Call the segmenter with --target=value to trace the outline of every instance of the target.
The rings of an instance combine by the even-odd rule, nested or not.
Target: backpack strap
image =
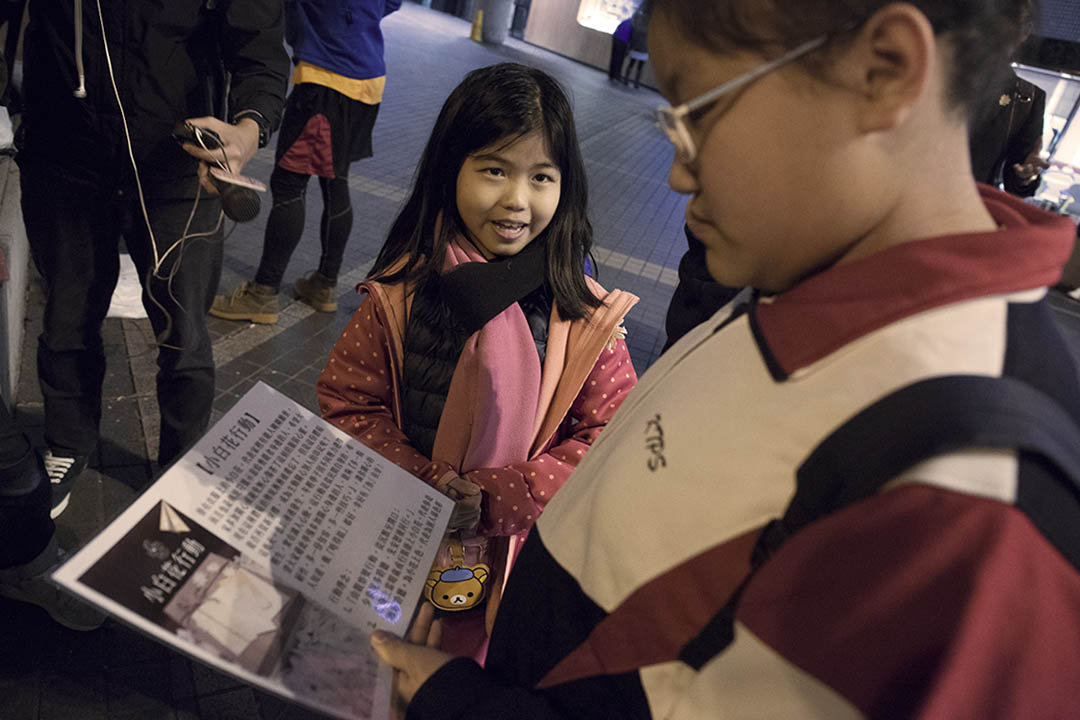
[[[958,375],[937,377],[913,383],[877,401],[852,417],[821,442],[796,471],[796,491],[782,517],[765,525],[751,556],[751,569],[729,601],[680,653],[680,659],[697,671],[733,641],[735,613],[742,593],[757,572],[787,539],[807,525],[878,492],[886,483],[925,459],[968,448],[1013,449],[1038,456],[1058,471],[1053,489],[1057,508],[1062,503],[1077,509],[1076,519],[1080,522],[1080,426],[1059,402],[1028,384],[1008,377]],[[1039,521],[1040,506],[1024,507],[1019,498],[1017,503],[1072,564],[1080,569],[1080,548],[1075,527],[1056,530]]]

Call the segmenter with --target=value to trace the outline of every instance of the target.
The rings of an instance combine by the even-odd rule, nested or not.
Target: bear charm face
[[[488,566],[482,563],[474,566],[464,567],[456,566],[449,569],[431,571],[425,586],[425,593],[429,601],[438,609],[453,612],[471,609],[480,603],[486,595],[486,583],[490,575]]]

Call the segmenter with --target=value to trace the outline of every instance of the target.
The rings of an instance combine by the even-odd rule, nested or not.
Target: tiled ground
[[[360,299],[350,289],[364,276],[410,184],[417,161],[442,100],[468,69],[506,60],[519,60],[542,67],[563,81],[571,94],[592,190],[590,205],[601,283],[635,292],[642,300],[627,318],[631,355],[640,372],[655,359],[663,342],[663,315],[675,284],[675,268],[685,246],[681,229],[684,202],[665,186],[670,146],[652,127],[648,111],[662,100],[655,93],[609,84],[605,74],[514,40],[496,48],[469,41],[469,23],[409,3],[385,22],[389,84],[375,129],[375,156],[353,166],[352,189],[355,220],[337,314],[321,314],[289,299],[276,326],[254,326],[210,319],[219,371],[215,417],[260,379],[314,409],[313,385],[330,348]],[[0,720],[188,720],[305,718],[311,715],[196,664],[111,621],[94,633],[73,633],[54,624],[38,609],[0,600]],[[108,361],[101,446],[58,525],[61,544],[71,547],[86,539],[143,487],[158,469],[146,459],[156,456],[157,417],[153,390],[154,358],[152,336],[145,321],[108,320],[104,331]],[[36,443],[41,441],[42,408],[34,364],[34,343],[40,326],[41,288],[32,284],[18,403],[18,419]],[[264,212],[252,223],[236,227],[227,242],[222,292],[254,274],[261,248],[268,198],[264,198]],[[320,199],[313,183],[308,202],[307,233],[286,274],[286,284],[317,265]],[[1080,304],[1063,296],[1054,299],[1075,347],[1080,348]],[[272,151],[263,150],[246,171],[267,180],[272,164]]]
[[[570,92],[593,191],[590,204],[601,283],[635,292],[643,299],[627,319],[632,357],[640,370],[652,362],[663,343],[662,317],[675,282],[674,268],[682,251],[682,201],[665,187],[669,146],[653,128],[647,112],[661,100],[655,93],[608,84],[606,74],[514,40],[498,48],[469,41],[469,23],[408,3],[384,23],[389,82],[375,130],[375,156],[354,165],[351,184],[355,217],[337,314],[320,314],[284,295],[282,315],[276,327],[256,326],[210,319],[219,371],[215,418],[260,379],[313,409],[313,384],[335,339],[360,300],[351,289],[365,275],[410,185],[419,156],[443,99],[469,69],[506,60],[523,61],[543,68],[559,78]],[[310,715],[190,661],[111,621],[93,633],[74,633],[54,624],[37,608],[0,600],[0,720],[158,720],[303,718]],[[145,321],[109,319],[104,330],[109,369],[105,385],[101,445],[58,525],[61,544],[71,548],[88,538],[135,495],[155,474],[157,422],[153,377],[155,371],[152,333]],[[16,418],[36,443],[41,443],[43,417],[33,351],[40,326],[41,288],[32,281]],[[263,212],[254,222],[236,227],[227,241],[222,293],[255,273],[269,201],[264,197]],[[286,274],[286,284],[317,265],[320,196],[313,182],[308,200],[307,233]],[[248,174],[268,180],[273,151],[263,150],[247,168]]]

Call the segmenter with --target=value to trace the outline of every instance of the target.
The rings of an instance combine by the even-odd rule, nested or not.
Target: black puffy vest
[[[403,353],[402,386],[403,430],[414,448],[427,457],[431,456],[437,430],[446,401],[451,381],[464,345],[472,334],[452,317],[447,304],[442,298],[440,284],[437,277],[415,291],[406,327]],[[549,321],[552,305],[552,292],[544,283],[519,301],[531,331],[542,366],[545,358]]]

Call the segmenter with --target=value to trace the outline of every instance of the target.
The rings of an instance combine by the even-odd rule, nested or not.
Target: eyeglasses
[[[655,111],[655,118],[658,125],[675,147],[677,159],[684,164],[690,164],[696,159],[698,149],[693,139],[687,119],[690,114],[714,102],[721,97],[741,89],[760,78],[803,56],[825,44],[830,36],[823,35],[798,46],[786,53],[730,80],[708,92],[676,107],[668,105],[658,107]]]

